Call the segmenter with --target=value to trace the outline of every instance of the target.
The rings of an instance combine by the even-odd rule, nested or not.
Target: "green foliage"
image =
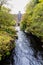
[[[12,11],[8,8],[4,6],[2,6],[1,10],[7,12],[9,12]]]
[[[27,17],[29,16],[26,14],[24,14],[23,19],[23,21],[22,19],[20,26],[22,31],[23,29],[23,32],[26,28],[27,24]],[[28,16],[26,17],[25,18],[26,15]]]
[[[7,52],[6,54],[7,56],[10,55],[10,52]]]
[[[0,12],[0,25],[6,26],[4,25],[8,26],[11,25],[9,26],[14,25],[15,25],[15,21],[13,20],[13,16],[10,14],[4,11],[5,12],[1,11]],[[12,21],[12,22],[11,23],[11,21]],[[7,23],[7,24],[6,25],[6,23]]]
[[[10,51],[15,47],[15,42],[14,42],[16,38],[15,35],[16,37],[16,31],[14,27],[16,23],[15,24],[14,17],[11,13],[10,15],[8,10],[7,12],[8,9],[4,9],[3,11],[3,8],[0,12],[0,61],[2,59],[2,55],[4,58],[7,54],[7,56],[10,55]]]
[[[31,3],[35,1],[31,1],[28,5],[27,3],[26,14],[23,19],[20,25],[23,25],[21,27],[23,30],[29,32],[27,33],[31,32],[34,36],[35,35],[40,38],[43,43],[43,1],[41,0],[36,4],[34,6],[34,3]],[[24,30],[24,26],[26,26],[25,28]],[[27,17],[27,15],[28,15],[28,16]],[[25,21],[24,22],[24,20],[25,20]]]
[[[7,4],[7,1],[11,1],[9,0],[0,0],[0,11],[2,7],[4,4]]]
[[[43,0],[38,0],[41,2],[43,2]]]

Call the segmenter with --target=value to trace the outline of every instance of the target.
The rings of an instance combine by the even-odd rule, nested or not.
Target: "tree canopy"
[[[23,20],[22,20],[20,25],[22,30],[27,31],[29,33],[30,32],[34,35],[35,35],[40,38],[43,43],[43,0],[31,0],[30,3],[27,4],[26,8],[26,12],[23,18]],[[35,3],[36,3],[36,4],[35,5]]]
[[[1,7],[0,16],[0,60],[1,60],[6,56],[10,55],[10,51],[15,47],[15,42],[12,41],[15,41],[16,35],[16,31],[14,27],[16,23],[15,24],[14,16],[13,15],[9,13],[9,8],[3,7]]]
[[[1,11],[1,7],[5,4],[7,4],[7,1],[10,1],[8,0],[0,0],[0,9]]]

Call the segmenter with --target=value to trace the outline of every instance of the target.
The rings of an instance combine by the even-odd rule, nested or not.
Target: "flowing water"
[[[4,60],[3,65],[43,65],[43,51],[40,51],[34,48],[37,48],[33,46],[35,45],[32,46],[33,42],[31,45],[31,39],[27,37],[25,33],[19,30],[21,29],[18,27],[16,27],[16,29],[18,32],[17,31],[18,37],[18,39],[14,42],[16,42],[16,46],[12,53],[11,58],[10,56],[10,60],[5,61]],[[1,64],[0,63],[0,65],[1,65]]]

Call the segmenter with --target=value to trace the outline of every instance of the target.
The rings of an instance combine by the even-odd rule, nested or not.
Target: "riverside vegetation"
[[[26,12],[23,17],[23,19],[20,24],[21,30],[26,31],[28,33],[33,33],[31,34],[35,35],[40,38],[41,42],[43,42],[43,0],[31,0],[30,3],[27,4],[26,8]]]
[[[3,58],[4,60],[4,57],[10,55],[10,52],[15,46],[16,33],[16,31],[14,27],[16,23],[15,24],[14,17],[13,15],[8,12],[11,10],[5,7],[1,7],[0,14],[0,62]]]

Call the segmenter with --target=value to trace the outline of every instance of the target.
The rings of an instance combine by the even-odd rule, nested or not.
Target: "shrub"
[[[22,26],[21,27],[24,31],[27,31],[28,33],[31,32],[33,35],[35,35],[40,38],[43,43],[43,1],[40,0],[39,3],[36,3],[36,4],[32,3],[32,1],[30,2],[30,4],[27,4],[28,6],[26,7],[26,14],[27,14],[26,16],[24,16],[24,18],[21,23]],[[24,26],[26,26],[24,30]],[[29,15],[27,16],[27,15]],[[24,20],[26,20],[24,21]],[[40,1],[41,1],[41,2]]]

